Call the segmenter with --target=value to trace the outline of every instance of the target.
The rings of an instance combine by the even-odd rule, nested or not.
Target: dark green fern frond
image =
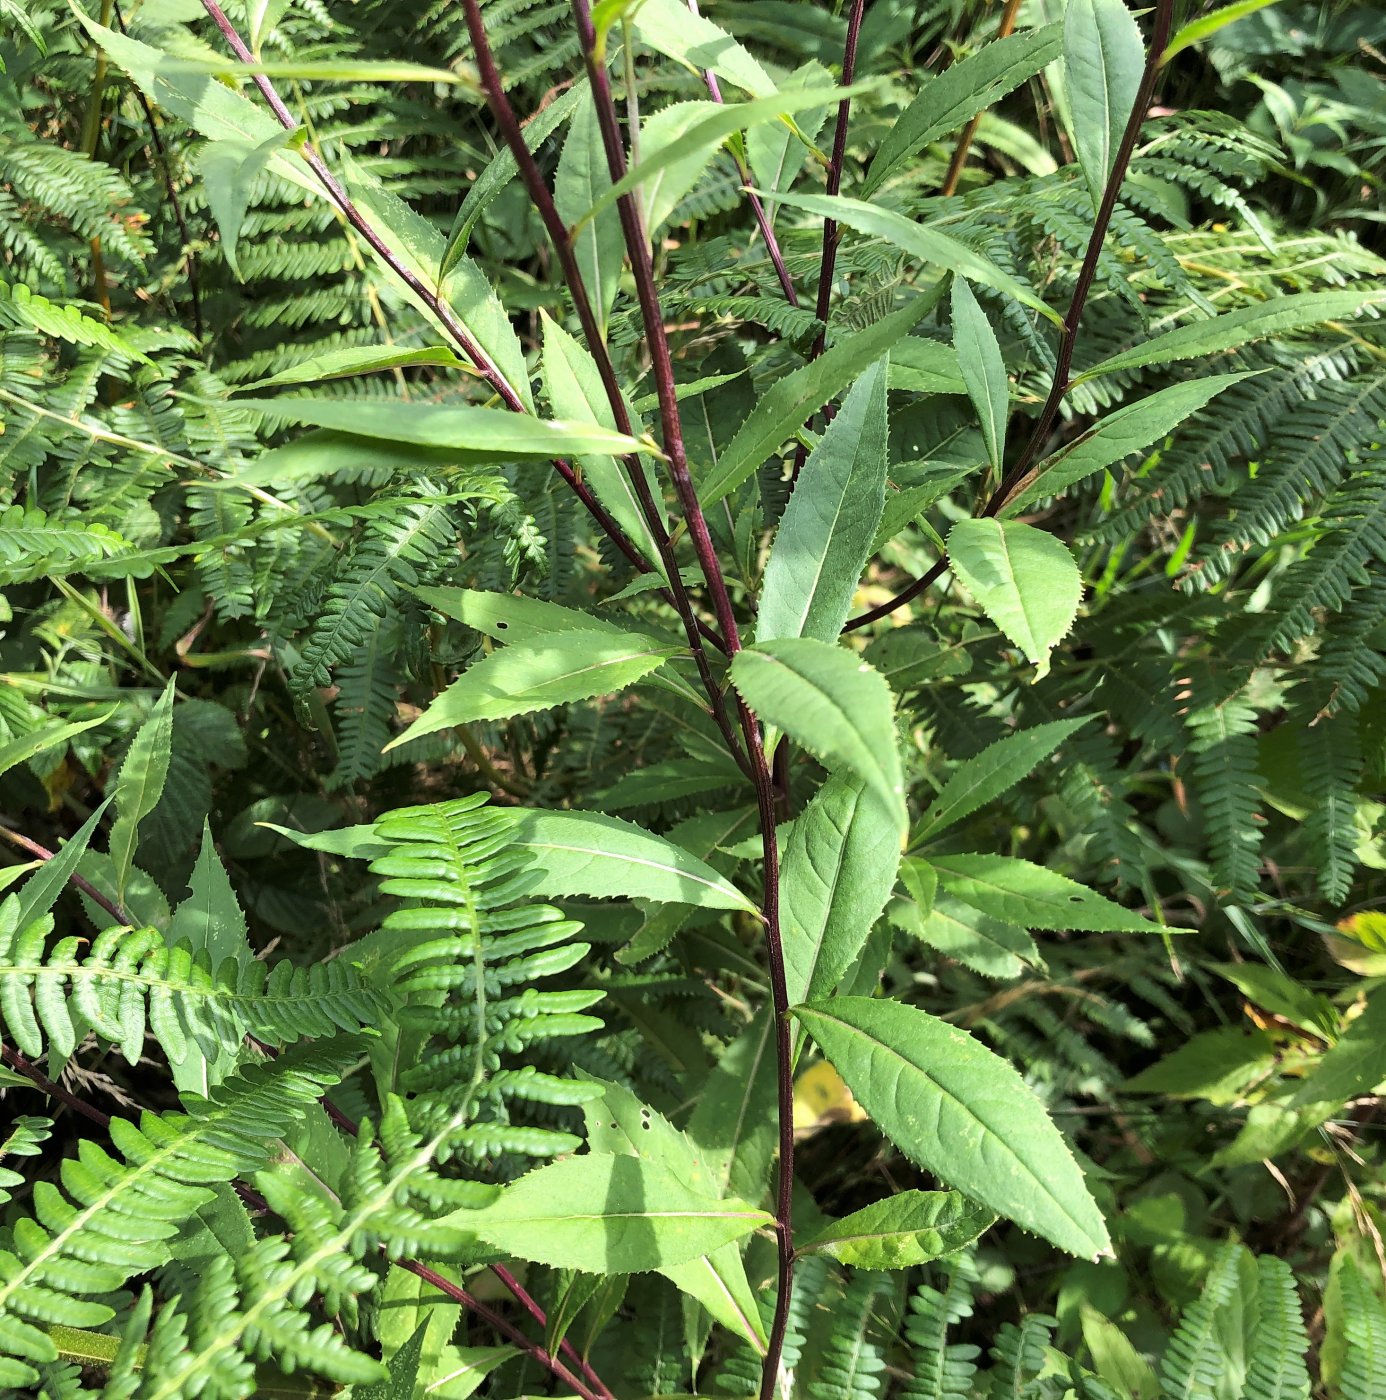
[[[911,1300],[911,1315],[905,1323],[905,1334],[913,1350],[913,1376],[901,1390],[901,1400],[971,1400],[976,1391],[976,1360],[981,1351],[975,1344],[950,1342],[949,1333],[955,1324],[973,1313],[973,1291],[978,1277],[972,1258],[964,1253],[930,1270],[937,1284],[921,1283]]]
[[[1307,1400],[1312,1385],[1304,1360],[1309,1344],[1299,1296],[1292,1270],[1284,1260],[1266,1254],[1257,1258],[1256,1318],[1248,1346],[1249,1365],[1242,1393],[1244,1400]]]

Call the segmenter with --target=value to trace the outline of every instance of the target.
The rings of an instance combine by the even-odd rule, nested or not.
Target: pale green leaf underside
[[[995,1213],[956,1192],[929,1192],[909,1189],[876,1202],[832,1224],[806,1244],[799,1246],[801,1254],[824,1253],[853,1268],[885,1270],[910,1267],[951,1254],[971,1243],[997,1220]]]

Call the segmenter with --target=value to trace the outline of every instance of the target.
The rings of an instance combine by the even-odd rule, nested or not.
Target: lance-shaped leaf
[[[792,825],[780,871],[780,922],[789,1004],[829,995],[856,959],[890,895],[900,857],[902,831],[895,811],[858,777],[842,774],[831,777]]]
[[[1140,85],[1145,55],[1139,27],[1122,0],[1068,0],[1064,15],[1064,58],[1073,142],[1095,205],[1099,204]]]
[[[846,770],[860,777],[880,798],[899,823],[906,819],[902,770],[895,737],[892,695],[884,679],[868,664],[846,649],[804,637],[767,642],[739,652],[731,664],[731,681],[746,702],[763,719],[783,730],[832,770]]]
[[[1203,377],[1172,385],[1108,415],[1086,434],[1037,466],[1029,485],[1017,494],[1002,511],[1003,516],[1013,515],[1039,498],[1056,496],[1073,484],[1161,441],[1169,432],[1227,388],[1259,371]]]
[[[220,232],[222,249],[228,265],[238,281],[244,281],[237,258],[237,244],[253,189],[275,152],[289,144],[292,132],[280,129],[258,144],[229,139],[210,142],[200,150],[197,162],[209,208]]]
[[[1042,961],[1032,938],[1023,928],[988,915],[952,895],[935,894],[927,909],[913,900],[897,899],[889,906],[888,915],[893,924],[922,943],[985,977],[1009,981],[1020,976],[1026,965],[1041,966]]]
[[[556,897],[629,898],[756,912],[756,905],[702,860],[666,839],[630,822],[599,813],[495,808],[491,815],[511,827],[510,847],[530,852],[535,858],[530,867],[515,878],[529,892]]]
[[[796,1008],[795,1012],[873,1121],[907,1156],[971,1198],[1080,1257],[1097,1258],[1111,1253],[1108,1232],[1067,1144],[1036,1097],[1012,1066],[968,1035],[917,1008],[896,1001],[859,997],[839,997]]]
[[[543,312],[543,379],[551,410],[561,419],[591,424],[616,433],[617,425],[593,355]],[[631,477],[631,467],[643,474],[651,500],[660,501],[660,493],[642,458],[634,455],[619,463],[612,455],[588,453],[579,454],[583,474],[597,497],[663,575],[658,551]],[[628,420],[633,426],[638,420],[627,404]]]
[[[851,1267],[872,1270],[904,1269],[951,1254],[971,1243],[997,1220],[996,1213],[956,1192],[932,1192],[908,1190],[886,1198],[829,1225],[809,1242],[797,1247],[800,1254],[824,1253]]]
[[[310,356],[266,378],[234,387],[234,392],[248,392],[264,388],[288,385],[315,384],[338,378],[410,367],[433,366],[456,369],[470,367],[446,346],[430,346],[410,349],[390,346],[349,346]]]
[[[98,716],[78,722],[50,724],[12,739],[0,745],[0,775],[35,755],[66,745],[69,740],[77,735],[103,723],[110,718],[115,710],[110,710]]]
[[[772,383],[762,394],[713,469],[699,485],[699,498],[706,511],[744,482],[788,438],[796,434],[811,415],[854,382],[863,369],[891,350],[931,308],[930,298],[921,296],[908,306],[881,319],[865,329],[834,343],[817,359]]]
[[[1087,716],[1038,725],[1003,738],[957,766],[913,833],[912,844],[917,844],[971,814],[1025,777],[1069,735],[1089,721]]]
[[[706,70],[758,97],[774,96],[777,85],[758,60],[727,32],[678,0],[641,0],[632,7],[631,21],[640,38],[652,48],[699,73]]]
[[[643,678],[679,652],[677,647],[659,645],[647,638],[613,634],[592,629],[540,636],[530,642],[508,646],[476,662],[444,691],[406,731],[386,746],[387,751],[421,736],[461,724],[542,711],[561,704],[613,693]]]
[[[556,603],[515,594],[478,590],[424,586],[413,590],[428,606],[500,642],[511,644],[527,642],[544,635],[575,630],[597,630],[613,635],[630,635],[628,631],[609,619]]]
[[[154,808],[162,794],[168,774],[172,742],[175,683],[170,680],[148,718],[140,727],[130,745],[117,776],[115,791],[116,818],[111,828],[108,849],[113,866],[117,894],[123,896],[133,861],[141,822]]]
[[[881,359],[861,376],[846,397],[840,411],[805,462],[780,522],[764,574],[756,632],[757,640],[803,636],[834,643],[841,632],[884,509],[887,462],[887,360]]]
[[[1386,288],[1363,286],[1357,288],[1287,294],[1145,337],[1132,349],[1118,352],[1083,372],[1074,383],[1090,380],[1103,374],[1209,356],[1264,338],[1331,321],[1355,318],[1386,304]]]
[[[520,1178],[487,1207],[450,1216],[448,1222],[473,1231],[480,1239],[509,1255],[557,1267],[605,1274],[656,1271],[699,1258],[773,1221],[767,1213],[734,1199],[714,1200],[691,1189],[667,1168],[634,1156],[594,1153],[556,1162]]]
[[[114,800],[115,794],[109,793],[77,832],[58,851],[52,858],[42,863],[13,897],[17,903],[15,928],[22,930],[51,910],[84,856],[105,812]]]
[[[549,457],[592,453],[619,454],[652,450],[650,445],[591,422],[562,422],[539,419],[531,415],[472,405],[436,405],[372,400],[288,398],[240,400],[237,405],[290,422],[326,428],[362,437],[454,450],[499,459],[514,457]]]
[[[952,64],[939,75],[924,77],[918,96],[894,122],[879,145],[862,186],[863,197],[867,197],[926,144],[959,129],[974,116],[1007,95],[1059,56],[1062,48],[1062,24],[1057,23],[997,40]]]
[[[970,399],[977,413],[990,462],[997,470],[1001,468],[1009,403],[1009,383],[999,343],[987,317],[965,279],[955,276],[952,286],[953,335],[960,371]]]
[[[715,1185],[714,1195],[730,1193],[758,1203],[767,1191],[769,1167],[775,1150],[775,1106],[777,1093],[773,1016],[768,1006],[762,1008],[749,1025],[726,1047],[701,1085],[701,1092],[688,1123],[688,1136],[702,1154]]]
[[[1368,1000],[1362,1012],[1351,1022],[1342,1036],[1325,1055],[1297,1092],[1292,1103],[1297,1106],[1325,1103],[1341,1104],[1360,1095],[1370,1094],[1386,1081],[1386,994],[1378,989]]]
[[[1024,927],[1061,931],[1078,930],[1097,932],[1161,932],[1160,927],[1059,873],[1021,859],[991,854],[931,855],[931,860],[947,890],[988,915]]]
[[[1048,673],[1050,653],[1072,626],[1082,594],[1082,578],[1067,547],[1048,533],[1021,522],[976,518],[957,522],[947,534],[949,566],[995,624],[1037,666],[1037,679]]]
[[[613,207],[591,216],[593,208],[611,188],[612,182],[603,145],[595,106],[589,90],[584,90],[562,149],[555,178],[554,194],[555,206],[564,223],[569,227],[574,255],[601,330],[605,333],[608,318],[618,290],[626,250],[617,211]]]
[[[756,191],[764,197],[839,222],[871,236],[882,238],[909,256],[1005,293],[1057,323],[1062,319],[1033,290],[1010,275],[989,258],[959,240],[929,225],[921,224],[891,210],[844,196],[814,196]]]

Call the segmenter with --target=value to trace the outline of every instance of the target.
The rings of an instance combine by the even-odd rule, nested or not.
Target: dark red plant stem
[[[131,923],[128,913],[110,899],[79,874],[73,872],[68,878],[69,882],[109,914],[119,924],[123,926]],[[0,824],[0,835],[21,849],[45,862],[54,858],[56,853],[7,826]]]
[[[633,425],[565,225],[528,146],[497,69],[485,31],[478,0],[463,0],[463,8],[484,92],[493,115],[517,163],[525,187],[549,235],[589,349],[595,361],[617,429],[628,436],[634,436]],[[712,715],[737,762],[745,769],[745,761],[727,716],[725,702],[711,670],[698,628],[698,621],[679,572],[678,565],[662,509],[656,501],[637,455],[622,460],[660,555],[669,584],[668,593],[681,622],[708,698]]]
[[[537,1323],[540,1327],[547,1328],[548,1319],[544,1311],[514,1275],[501,1264],[490,1265],[492,1272]],[[614,1394],[604,1383],[589,1362],[578,1353],[566,1339],[560,1343],[560,1353],[575,1364],[596,1393],[604,1400],[615,1400]]]
[[[810,360],[816,359],[825,349],[827,324],[840,232],[837,220],[825,219],[823,233],[823,250],[817,294],[816,311],[820,327],[809,356]],[[826,195],[836,197],[840,189],[849,126],[851,98],[843,98],[839,103],[833,145],[826,179]],[[854,79],[858,41],[865,7],[865,0],[852,0],[844,49],[841,82],[844,87],[850,85]]]
[[[1096,218],[1064,320],[1049,394],[1019,457],[1003,477],[977,515],[982,519],[997,515],[1023,485],[1052,428],[1062,402],[1071,385],[1070,374],[1084,309],[1095,281],[1099,259],[1124,179],[1154,92],[1172,26],[1174,0],[1157,0],[1149,48],[1137,94],[1098,206]],[[941,559],[929,571],[888,601],[848,621],[845,630],[853,630],[878,621],[923,593],[944,571],[947,564]]]
[[[508,407],[517,412],[528,412],[518,393],[441,297],[434,293],[399,259],[360,212],[316,150],[306,141],[300,152],[344,218],[411,292],[427,307]],[[552,463],[602,530],[639,572],[652,572],[652,566],[588,488],[570,464],[561,458]],[[215,0],[202,0],[204,7],[240,61],[253,65],[255,58]],[[258,73],[253,79],[280,124],[287,130],[295,130],[298,124],[266,76]],[[718,645],[709,629],[702,634]]]
[[[0,1042],[0,1057],[14,1069],[29,1079],[44,1093],[103,1128],[109,1124],[110,1116],[50,1079],[18,1051]]]

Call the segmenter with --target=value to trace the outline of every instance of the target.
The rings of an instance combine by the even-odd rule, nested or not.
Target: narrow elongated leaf
[[[1161,441],[1175,427],[1231,385],[1251,376],[1247,373],[1208,376],[1172,385],[1110,414],[1086,434],[1037,466],[1033,480],[1004,507],[1003,516],[1013,515],[1040,498],[1058,495],[1071,485]]]
[[[958,766],[925,814],[912,838],[912,846],[947,828],[995,798],[1025,777],[1069,735],[1088,722],[1087,716],[1034,726],[997,741]]]
[[[971,1198],[1080,1257],[1097,1258],[1111,1253],[1108,1232],[1069,1148],[1036,1097],[1012,1066],[968,1035],[921,1010],[898,1002],[859,997],[839,997],[794,1009],[872,1120],[907,1156]]]
[[[1021,859],[989,854],[949,854],[930,857],[945,888],[984,913],[1023,927],[1053,930],[1080,930],[1098,932],[1161,932],[1160,927],[1061,874]]]
[[[587,630],[542,636],[529,643],[509,646],[476,662],[444,691],[408,729],[386,746],[387,751],[428,733],[480,720],[499,719],[549,709],[557,705],[613,693],[637,681],[680,652],[678,647],[658,645],[648,639]]]
[[[919,336],[908,336],[893,347],[890,354],[890,387],[928,394],[961,394],[967,392],[957,352],[951,345]]]
[[[514,594],[455,588],[425,587],[413,590],[430,607],[500,642],[509,643],[526,642],[551,633],[579,630],[595,630],[614,635],[629,635],[627,629],[603,617],[556,603]]]
[[[952,310],[954,342],[962,378],[978,416],[989,460],[994,467],[1001,468],[1009,403],[1009,383],[998,339],[965,278],[955,277],[952,284]]]
[[[864,373],[848,394],[841,409],[806,460],[781,519],[765,570],[756,632],[757,640],[803,636],[834,643],[845,623],[883,511],[887,463],[887,361],[882,359]]]
[[[533,865],[517,877],[528,891],[554,897],[635,898],[705,907],[756,911],[756,905],[704,862],[666,838],[650,832],[633,823],[599,813],[496,808],[492,815],[511,826],[511,846],[534,854]]]
[[[728,33],[678,0],[641,0],[633,9],[631,21],[640,38],[652,48],[700,74],[706,70],[758,97],[770,97],[776,94],[776,84],[757,59]]]
[[[829,995],[856,959],[891,893],[900,856],[901,834],[896,812],[860,779],[844,774],[831,777],[792,825],[780,871],[780,919],[789,1002],[793,1004]]]
[[[544,314],[543,319],[543,378],[551,409],[559,419],[590,424],[616,433],[617,425],[592,353]],[[619,462],[609,454],[582,453],[579,460],[589,485],[628,535],[663,574],[658,550],[631,480],[628,464],[633,462],[645,478],[651,498],[659,502],[661,495],[642,458],[632,457]],[[628,421],[633,425],[639,421],[627,403]]]
[[[1064,67],[1071,118],[1071,132],[1078,159],[1096,206],[1100,200],[1139,89],[1145,58],[1139,27],[1122,0],[1069,0],[1064,13]]]
[[[589,422],[556,422],[506,410],[469,405],[445,405],[339,399],[285,398],[273,399],[243,399],[237,404],[288,422],[313,425],[361,437],[483,454],[501,460],[518,456],[547,457],[589,453],[619,454],[651,450],[650,445]]]
[[[899,823],[905,819],[903,778],[895,737],[892,696],[886,681],[869,665],[843,648],[801,637],[764,643],[738,653],[731,666],[732,683],[758,716],[789,734],[831,770],[844,769],[858,776],[879,796]]]
[[[984,976],[1000,980],[1010,980],[1021,976],[1026,965],[1041,966],[1041,959],[1033,940],[1025,929],[988,915],[959,899],[945,893],[935,895],[927,909],[913,901],[895,900],[888,910],[889,917],[896,926],[922,943]]]
[[[1360,1095],[1370,1094],[1386,1081],[1386,995],[1379,989],[1367,1001],[1363,1010],[1349,1025],[1342,1037],[1331,1047],[1300,1088],[1292,1101],[1295,1106],[1322,1103],[1342,1104]]]
[[[757,184],[777,191],[789,188],[802,168],[808,148],[806,143],[816,140],[827,117],[828,105],[800,113],[796,118],[797,135],[787,122],[762,123],[748,129],[746,143],[750,166]],[[811,60],[794,71],[781,85],[782,91],[821,89],[832,87],[833,76],[821,63]]]
[[[757,191],[767,198],[833,220],[869,235],[882,238],[911,257],[1002,292],[1057,323],[1062,319],[1031,289],[997,266],[992,260],[951,236],[893,211],[844,196],[815,196]]]
[[[7,772],[12,768],[34,756],[65,745],[73,737],[105,722],[115,711],[108,711],[103,714],[84,721],[51,724],[0,744],[0,774]]]
[[[457,369],[471,369],[469,365],[444,345],[409,349],[389,346],[350,346],[311,356],[267,378],[234,387],[236,393],[286,385],[313,384],[348,376],[421,366],[433,366]]]
[[[930,299],[923,296],[910,305],[831,345],[821,357],[771,384],[736,433],[718,463],[699,486],[699,498],[706,510],[747,480],[756,469],[817,410],[853,383],[859,374],[905,336],[931,307]]]
[[[800,1254],[824,1253],[853,1268],[880,1270],[907,1268],[951,1254],[971,1243],[997,1220],[996,1213],[956,1192],[928,1192],[909,1189],[884,1199],[833,1223],[807,1243],[797,1247]]]
[[[1002,38],[957,61],[936,76],[926,76],[916,98],[896,120],[879,145],[862,186],[862,197],[867,198],[888,178],[926,144],[961,128],[965,123],[1021,85],[1060,55],[1063,42],[1062,25],[1056,22],[1039,29]]]
[[[554,199],[560,216],[571,231],[573,252],[603,334],[618,290],[626,250],[617,212],[613,207],[588,218],[589,213],[612,185],[595,108],[589,90],[585,90],[562,149],[555,178]]]
[[[556,1162],[518,1179],[491,1206],[458,1214],[454,1222],[507,1254],[556,1267],[611,1274],[659,1270],[695,1259],[772,1222],[770,1215],[735,1199],[713,1200],[692,1190],[668,1169],[638,1157],[595,1153]]]
[[[1082,373],[1076,383],[1109,373],[1213,355],[1266,337],[1338,320],[1353,319],[1386,304],[1386,289],[1364,286],[1358,288],[1287,294],[1203,320],[1191,322],[1145,339],[1139,345],[1111,356]]]
[[[688,1123],[688,1136],[703,1155],[717,1195],[732,1194],[758,1204],[764,1197],[769,1183],[769,1168],[775,1145],[775,1106],[777,1090],[772,1015],[768,1006],[761,1009],[750,1024],[726,1047],[701,1085],[701,1092]]]
[[[1176,33],[1162,56],[1161,64],[1168,64],[1173,57],[1187,48],[1202,42],[1228,25],[1238,20],[1276,3],[1278,0],[1234,0],[1210,13],[1199,17],[1183,25]]]
[[[281,129],[257,144],[232,139],[211,141],[200,150],[197,161],[208,205],[220,233],[223,254],[237,280],[243,280],[237,257],[239,235],[254,187],[275,152],[288,144],[292,132]]]
[[[950,567],[988,615],[1037,667],[1037,679],[1048,673],[1050,653],[1072,626],[1082,594],[1082,579],[1067,547],[1046,532],[1021,522],[977,518],[957,522],[948,533],[947,546]]]
[[[140,822],[154,809],[162,793],[168,774],[172,741],[173,707],[175,684],[171,679],[155,706],[134,737],[119,770],[115,788],[116,817],[111,829],[108,850],[113,864],[117,894],[122,898],[134,858]]]
[[[50,860],[43,863],[16,893],[17,909],[16,928],[23,930],[32,922],[50,911],[86,852],[106,810],[114,800],[115,794],[111,793],[103,800],[79,829]]]

